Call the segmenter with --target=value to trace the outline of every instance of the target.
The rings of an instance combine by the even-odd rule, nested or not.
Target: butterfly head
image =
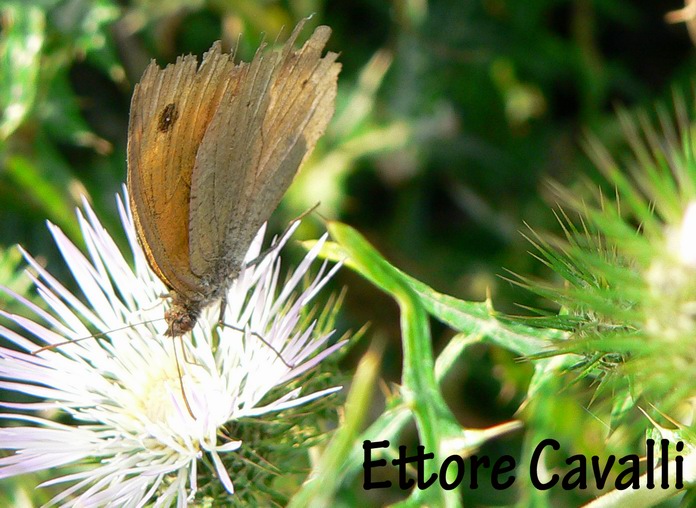
[[[187,302],[183,302],[174,294],[172,298],[172,303],[170,307],[165,313],[165,320],[168,325],[165,335],[172,337],[179,337],[192,330],[200,316],[201,310],[201,306],[196,303]]]

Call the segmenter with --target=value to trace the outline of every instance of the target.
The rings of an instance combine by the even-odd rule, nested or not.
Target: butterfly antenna
[[[107,331],[75,339],[70,339],[60,342],[44,346],[31,352],[32,355],[37,355],[44,351],[55,349],[67,345],[90,339],[98,340],[107,336],[108,334],[133,328],[135,326],[153,323],[161,320],[161,318],[153,319],[154,320],[145,321],[131,325],[127,325]]]
[[[294,224],[318,209],[320,202],[318,202],[307,210],[302,213],[298,216],[289,222],[282,234],[277,237],[279,240],[283,239],[294,225]],[[256,265],[268,255],[279,247],[279,243],[272,244],[272,245],[256,257],[244,265],[246,267],[252,267]]]

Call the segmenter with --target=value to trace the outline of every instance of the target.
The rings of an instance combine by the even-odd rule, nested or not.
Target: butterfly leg
[[[194,420],[197,420],[189,404],[184,385],[183,380],[183,374],[181,366],[179,361],[176,344],[177,344],[176,338],[174,338],[174,351],[175,361],[177,369],[181,393],[187,411]],[[184,345],[183,340],[180,335],[179,341],[184,358],[186,354]]]
[[[283,357],[280,352],[271,345],[263,336],[256,332],[249,331],[249,335],[256,337],[260,341],[273,352],[284,365],[290,369],[294,368],[294,365],[289,364]],[[248,330],[239,327],[228,323],[223,322],[222,317],[220,323],[219,321],[219,326],[228,328],[239,332],[243,334],[246,334]]]

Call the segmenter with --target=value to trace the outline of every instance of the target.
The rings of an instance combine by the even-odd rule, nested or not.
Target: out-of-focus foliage
[[[239,43],[238,55],[248,61],[263,36],[272,41],[301,17],[315,12],[312,24],[330,24],[334,32],[328,48],[341,53],[342,68],[336,117],[309,164],[299,176],[276,217],[276,227],[321,201],[320,213],[352,224],[402,270],[440,291],[465,299],[482,300],[489,291],[498,309],[514,310],[513,302],[535,306],[546,305],[498,278],[503,266],[521,274],[540,271],[519,231],[525,221],[541,229],[558,227],[542,198],[544,179],[551,177],[572,186],[577,174],[592,171],[577,142],[588,127],[619,157],[623,148],[613,106],[644,107],[692,83],[694,50],[686,26],[666,24],[664,14],[681,6],[678,2],[613,0],[489,0],[477,2],[462,0],[295,0],[277,1],[229,0],[5,0],[0,3],[0,243],[3,253],[18,242],[47,263],[56,256],[43,221],[49,219],[79,241],[73,210],[83,195],[93,203],[103,221],[117,223],[114,195],[124,181],[129,95],[151,57],[164,65],[183,53],[201,54],[218,38],[229,48]],[[448,375],[444,391],[453,414],[469,427],[485,427],[510,419],[525,394],[532,370],[495,345],[477,345],[468,349]],[[356,327],[371,321],[370,338],[387,344],[381,374],[388,380],[398,380],[400,361],[397,307],[385,296],[346,270],[340,282],[350,286],[339,326]],[[580,425],[598,425],[569,397],[566,410],[576,421],[561,424],[539,410],[531,420],[543,432],[554,427],[570,441]],[[16,255],[0,255],[0,283],[21,292],[26,286],[16,274]],[[512,503],[515,494],[485,491],[467,492],[469,503]],[[487,453],[513,452],[521,446],[514,438],[490,446]],[[435,350],[449,338],[450,331],[434,327]],[[306,238],[314,237],[323,226],[305,221]],[[594,453],[599,444],[585,441],[576,445]]]

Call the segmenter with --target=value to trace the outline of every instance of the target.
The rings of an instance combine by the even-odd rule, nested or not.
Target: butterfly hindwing
[[[336,53],[321,54],[332,30],[325,26],[318,27],[301,49],[295,49],[294,44],[304,24],[300,22],[281,50],[266,54],[257,52],[239,86],[238,95],[228,109],[222,109],[214,119],[225,136],[214,135],[212,129],[203,139],[202,147],[211,146],[199,152],[193,172],[189,229],[191,265],[199,276],[208,276],[218,283],[221,277],[236,275],[251,241],[263,222],[267,221],[292,181],[301,163],[311,151],[333,115],[337,76],[340,69]]]

